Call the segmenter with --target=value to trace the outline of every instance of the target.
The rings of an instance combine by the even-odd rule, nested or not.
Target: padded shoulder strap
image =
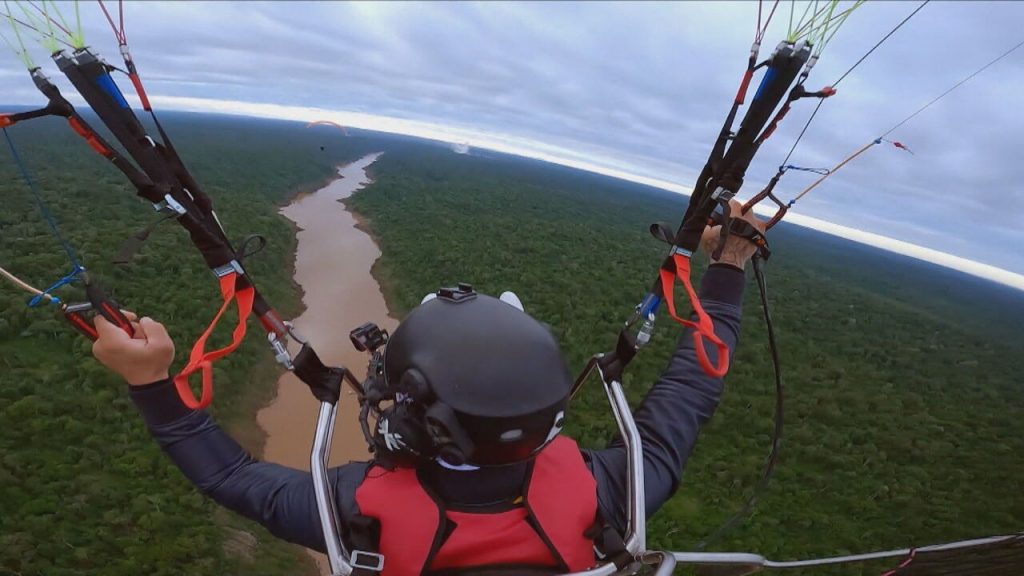
[[[584,570],[595,565],[594,542],[584,534],[594,525],[598,510],[596,481],[586,465],[576,443],[568,437],[559,436],[536,457],[525,496],[527,509],[536,522],[541,535],[558,554],[562,562],[572,571]]]
[[[366,477],[355,493],[357,504],[362,515],[374,518],[381,524],[379,551],[385,552],[384,567],[382,572],[384,576],[409,576],[423,573],[431,554],[444,512],[421,485],[414,469],[398,468],[390,471],[377,466],[371,466],[368,470]]]

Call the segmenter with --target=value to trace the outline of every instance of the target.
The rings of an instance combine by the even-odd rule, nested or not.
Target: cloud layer
[[[673,182],[691,183],[704,162],[740,78],[756,22],[755,3],[337,3],[331,2],[243,3],[126,3],[128,37],[151,94],[182,99],[206,98],[340,110],[435,124],[563,150],[580,160]],[[1023,48],[955,92],[892,135],[915,151],[914,156],[884,145],[871,150],[796,205],[799,213],[1024,273],[1024,163],[1018,160],[1024,139],[1024,116],[1017,107],[1024,88]],[[932,2],[843,82],[837,96],[827,101],[791,161],[806,166],[831,166],[1021,39],[1024,2]],[[815,87],[832,82],[918,3],[875,1],[858,10],[834,38],[808,84]],[[747,196],[774,173],[814,105],[803,101],[761,152],[748,174]],[[31,104],[40,100],[13,57],[0,59],[0,102]],[[83,23],[88,41],[113,60],[117,48],[97,7],[83,3]],[[785,34],[790,8],[783,2],[767,36],[763,55]],[[812,178],[792,172],[779,188],[783,197],[793,196]],[[47,61],[39,49],[36,62]]]

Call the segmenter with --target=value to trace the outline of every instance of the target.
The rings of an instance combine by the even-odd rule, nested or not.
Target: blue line
[[[787,165],[780,167],[783,170],[792,170],[812,172],[818,174],[822,175],[826,175],[830,174],[830,169],[826,168],[814,168],[802,167],[794,165]]]
[[[75,265],[72,271],[59,280],[51,286],[44,290],[43,293],[36,296],[29,300],[28,307],[37,307],[48,295],[52,304],[58,304],[62,301],[51,293],[56,290],[77,280],[78,276],[85,271],[81,266]]]
[[[32,193],[37,204],[53,233],[60,243],[71,261],[74,268],[74,274],[83,268],[78,258],[77,254],[71,246],[65,239],[60,232],[55,220],[41,197],[33,181],[30,177],[6,128],[3,131],[15,162],[22,176]]]

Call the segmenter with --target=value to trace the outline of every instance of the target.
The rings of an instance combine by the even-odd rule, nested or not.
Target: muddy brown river
[[[319,190],[301,196],[281,210],[282,214],[295,223],[299,229],[295,266],[295,280],[303,291],[304,312],[293,321],[297,330],[310,341],[326,364],[347,366],[360,380],[364,375],[368,357],[354,349],[348,338],[349,330],[371,320],[390,332],[398,323],[390,316],[378,283],[371,274],[371,267],[381,253],[371,237],[356,227],[356,219],[340,201],[371,182],[364,171],[381,154],[373,154],[340,168],[338,178]],[[257,421],[267,435],[263,453],[264,460],[307,470],[319,404],[304,385],[290,372],[279,379],[276,399],[257,414]],[[331,465],[336,466],[352,460],[366,460],[369,456],[357,419],[358,407],[355,396],[346,387],[341,398],[331,453]],[[314,553],[322,572],[326,567],[326,558]]]

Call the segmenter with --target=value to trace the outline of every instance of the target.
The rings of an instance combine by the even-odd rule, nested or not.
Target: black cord
[[[752,511],[758,500],[766,489],[779,459],[783,431],[784,415],[784,389],[781,373],[781,364],[772,319],[770,313],[762,258],[755,256],[753,260],[754,275],[758,285],[773,367],[776,392],[776,398],[774,412],[774,427],[771,448],[766,460],[763,472],[751,495],[740,509],[719,526],[713,533],[697,546],[697,550],[703,550],[710,544],[719,539]]]
[[[831,85],[833,89],[868,57],[897,31],[930,2],[930,0],[925,0],[912,12],[907,16],[869,50]],[[794,142],[782,165],[788,164],[790,158],[812,122],[825,100],[821,99],[803,127],[798,137]]]

